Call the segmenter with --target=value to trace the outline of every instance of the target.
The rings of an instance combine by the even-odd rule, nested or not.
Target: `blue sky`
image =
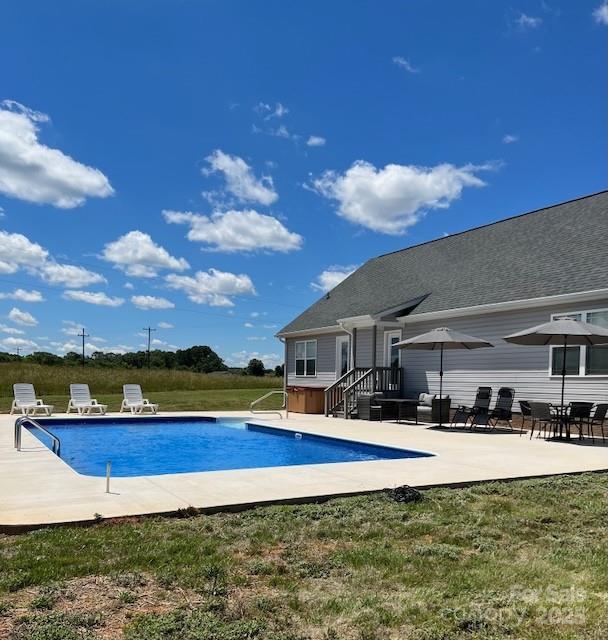
[[[606,188],[608,7],[600,1],[356,1],[138,1],[36,2],[9,0],[0,6],[0,48],[2,56],[0,135],[0,349],[67,351],[74,347],[76,327],[86,327],[90,349],[137,349],[144,342],[138,332],[149,324],[160,349],[209,343],[230,364],[242,364],[255,354],[271,366],[281,361],[282,349],[272,334],[355,266],[376,255]]]

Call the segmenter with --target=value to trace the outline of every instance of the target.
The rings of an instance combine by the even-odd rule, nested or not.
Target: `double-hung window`
[[[316,376],[317,350],[317,340],[308,340],[306,341],[297,341],[295,344],[295,372],[296,376]]]
[[[573,376],[608,376],[608,346],[567,346],[566,351],[566,375]],[[552,320],[558,319],[562,317],[570,317],[608,329],[608,309],[563,314],[552,314]],[[550,365],[551,375],[557,376],[562,374],[562,369],[564,361],[564,347],[554,346],[551,350],[551,360]]]

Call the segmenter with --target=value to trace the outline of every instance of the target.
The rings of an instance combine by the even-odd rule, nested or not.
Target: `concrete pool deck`
[[[105,478],[81,476],[43,445],[28,430],[23,430],[22,451],[13,448],[13,425],[18,416],[0,415],[0,531],[8,531],[61,523],[93,521],[98,516],[109,518],[168,513],[187,508],[218,510],[276,502],[304,500],[379,490],[406,484],[421,488],[591,471],[608,470],[608,448],[596,439],[596,445],[548,441],[504,432],[492,433],[437,430],[421,425],[369,422],[290,413],[288,420],[275,417],[253,416],[247,412],[178,412],[161,414],[167,416],[201,416],[242,417],[248,421],[314,434],[330,436],[370,443],[431,452],[435,457],[293,466],[111,479],[111,493],[105,493]]]

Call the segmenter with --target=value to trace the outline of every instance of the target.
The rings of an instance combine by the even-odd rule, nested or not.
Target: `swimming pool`
[[[293,431],[254,424],[243,420],[185,417],[137,418],[39,419],[41,423],[61,440],[61,458],[80,474],[92,476],[105,476],[107,460],[112,462],[112,477],[127,477],[238,469],[427,457],[434,454],[374,445],[321,436],[297,433]],[[33,435],[49,447],[48,437],[37,430],[30,430]]]

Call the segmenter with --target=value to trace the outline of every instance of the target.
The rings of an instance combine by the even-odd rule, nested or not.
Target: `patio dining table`
[[[571,440],[570,427],[570,418],[569,414],[570,404],[552,404],[551,408],[555,410],[556,417],[559,422],[559,439],[564,439],[564,431],[565,433],[565,440]]]
[[[396,420],[399,424],[403,420],[413,418],[417,425],[417,408],[420,401],[416,398],[381,398],[376,400],[379,404],[390,406],[390,404],[396,405],[396,412],[397,416]]]

